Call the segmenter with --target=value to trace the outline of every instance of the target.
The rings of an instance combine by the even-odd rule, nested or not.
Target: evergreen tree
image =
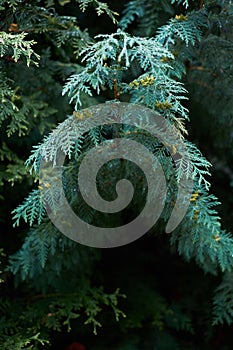
[[[2,213],[1,288],[0,342],[3,349],[64,349],[74,341],[80,350],[83,343],[87,349],[220,349],[230,349],[230,327],[233,319],[233,252],[232,223],[231,219],[233,175],[231,168],[232,152],[232,68],[231,64],[233,8],[230,0],[183,1],[177,0],[139,0],[105,3],[94,0],[64,0],[53,1],[1,0],[0,4],[1,20],[0,42],[1,98],[1,199],[5,209]],[[141,143],[161,162],[168,186],[165,207],[158,222],[147,235],[130,245],[109,250],[91,248],[79,244],[63,235],[48,218],[43,198],[49,198],[51,211],[60,213],[61,209],[56,199],[58,189],[56,181],[49,172],[39,184],[41,161],[45,159],[54,163],[60,148],[67,156],[62,179],[66,196],[76,213],[88,223],[108,227],[121,226],[135,217],[145,204],[148,187],[142,172],[132,163],[116,159],[105,164],[98,174],[97,187],[104,199],[111,201],[116,197],[115,184],[118,179],[127,178],[133,183],[135,191],[131,205],[120,215],[101,215],[82,200],[77,181],[77,173],[84,156],[96,146],[116,137]],[[116,105],[118,101],[151,109],[176,129],[190,156],[174,160],[172,156],[182,153],[176,144],[164,143],[142,127],[147,123],[146,117],[136,126],[125,124],[98,126],[94,123],[89,131],[80,136],[80,129],[100,103],[106,107]],[[172,212],[181,179],[191,174],[194,184],[187,213],[177,228],[167,236],[165,229]],[[215,207],[221,203],[213,193],[217,193],[225,203],[219,207],[223,224]],[[210,164],[214,165],[210,181]],[[221,187],[224,183],[225,197]]]

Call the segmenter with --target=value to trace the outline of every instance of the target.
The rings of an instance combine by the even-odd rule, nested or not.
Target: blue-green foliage
[[[39,189],[37,190],[33,190],[30,195],[26,198],[25,202],[12,212],[16,216],[14,217],[13,215],[13,219],[17,217],[17,219],[15,223],[17,226],[19,223],[19,213],[20,211],[20,215],[26,222],[28,221],[30,226],[32,225],[36,217],[39,225],[41,223],[45,213],[44,207],[43,207],[41,194]]]
[[[189,0],[170,0],[172,4],[176,3],[179,4],[183,4],[187,9],[189,5]]]
[[[195,46],[202,39],[202,32],[207,25],[207,13],[205,9],[183,15],[177,15],[158,29],[156,35],[152,38],[133,36],[119,28],[116,33],[108,35],[98,35],[93,42],[89,43],[81,53],[83,67],[78,67],[78,72],[70,77],[64,87],[63,94],[69,93],[70,100],[75,106],[76,112],[59,125],[35,150],[27,161],[27,165],[38,174],[39,166],[41,157],[55,165],[57,151],[62,150],[71,160],[70,167],[66,167],[68,176],[65,181],[65,189],[72,203],[72,192],[76,185],[72,178],[72,171],[77,168],[72,164],[72,156],[74,151],[78,153],[75,160],[81,163],[82,155],[89,149],[110,136],[93,127],[92,131],[82,138],[77,139],[83,120],[89,117],[88,112],[77,111],[85,94],[93,97],[94,91],[98,94],[102,93],[103,89],[113,90],[115,81],[120,94],[127,94],[133,103],[142,104],[155,110],[172,122],[175,127],[185,135],[186,134],[183,119],[188,119],[188,111],[182,104],[183,100],[187,99],[187,92],[182,83],[178,80],[184,72],[184,67],[183,63],[186,56],[182,56],[182,48]],[[188,259],[194,258],[199,265],[209,272],[216,273],[218,267],[223,271],[232,269],[233,241],[232,236],[222,229],[217,212],[212,208],[219,204],[215,196],[208,193],[210,184],[206,177],[209,173],[210,164],[203,156],[196,146],[189,141],[185,141],[189,157],[183,157],[175,162],[178,169],[174,172],[172,161],[167,163],[166,148],[176,153],[175,145],[167,145],[161,148],[157,139],[149,139],[137,131],[139,140],[153,150],[154,155],[160,158],[162,164],[167,165],[164,171],[173,191],[168,192],[168,202],[175,193],[175,184],[185,173],[192,174],[195,185],[195,192],[190,201],[190,206],[185,218],[176,230],[172,233],[171,243],[177,245],[178,252]],[[43,203],[39,200],[40,196],[37,189],[29,195],[24,203],[14,211],[14,219],[18,225],[20,217],[32,224],[36,218],[40,223],[44,212]],[[128,5],[131,9],[120,23],[121,28],[126,28],[135,18],[143,15],[143,4],[139,1],[133,1]],[[134,79],[126,81],[127,73],[135,62],[140,67],[141,73]],[[44,267],[51,243],[46,246],[40,247],[41,252],[40,263]],[[90,222],[94,216],[79,204],[79,212]],[[51,178],[42,195],[46,197],[46,192],[56,191],[56,187]],[[122,127],[119,132],[124,137],[131,133]],[[170,212],[165,210],[161,217],[166,221]],[[37,200],[32,205],[30,200],[32,196],[38,196]],[[173,51],[175,46],[179,46],[179,54]],[[50,207],[56,209],[56,203],[51,203]],[[105,187],[105,181],[101,182],[103,192]],[[16,259],[13,267],[20,255],[16,255]],[[139,4],[137,11],[133,10]],[[26,244],[22,249],[28,249]],[[116,168],[113,173],[116,177]],[[186,7],[188,2],[183,2]],[[108,194],[112,190],[108,188]],[[22,256],[26,255],[25,251]]]
[[[8,3],[10,11],[0,36],[1,71],[0,96],[3,105],[0,110],[0,124],[8,121],[7,134],[24,135],[35,127],[30,117],[36,120],[59,113],[59,99],[68,95],[73,111],[55,127],[53,121],[43,122],[37,128],[42,135],[46,130],[46,135],[39,145],[35,146],[25,164],[36,184],[24,202],[12,211],[14,226],[18,226],[21,218],[31,226],[20,249],[10,257],[7,272],[14,273],[16,282],[30,281],[30,286],[39,293],[28,301],[29,306],[25,311],[19,306],[22,299],[16,301],[15,309],[22,317],[15,323],[8,320],[16,318],[13,310],[7,321],[1,316],[0,336],[6,350],[11,350],[16,343],[19,349],[37,349],[37,344],[46,344],[51,328],[59,332],[65,325],[69,332],[72,328],[72,320],[83,317],[83,324],[93,324],[94,334],[101,323],[97,317],[106,306],[112,308],[117,319],[125,314],[118,307],[118,299],[123,297],[119,291],[105,293],[102,287],[91,286],[90,280],[94,264],[98,259],[98,253],[93,250],[87,251],[60,233],[46,217],[44,199],[48,200],[52,211],[60,210],[58,198],[60,189],[48,168],[39,174],[42,159],[56,166],[56,156],[61,150],[67,157],[63,177],[64,193],[77,213],[89,223],[101,221],[96,212],[77,199],[80,194],[76,178],[80,163],[87,152],[100,143],[116,135],[143,143],[162,164],[168,187],[166,204],[159,223],[162,232],[170,216],[177,193],[177,184],[183,176],[193,176],[194,190],[186,216],[170,237],[171,244],[188,262],[192,259],[207,272],[216,274],[220,271],[225,273],[223,282],[217,290],[214,301],[214,324],[226,321],[230,324],[233,318],[232,270],[233,266],[233,239],[231,234],[222,229],[220,219],[215,207],[220,204],[217,198],[209,192],[210,163],[193,143],[188,140],[185,124],[189,119],[189,112],[185,104],[189,94],[181,80],[186,72],[186,61],[201,47],[203,62],[210,65],[212,70],[216,68],[205,54],[205,45],[211,45],[211,38],[206,39],[202,37],[210,24],[211,11],[208,6],[187,12],[189,2],[180,0],[162,1],[152,0],[148,2],[137,0],[130,1],[126,6],[116,32],[91,38],[87,30],[80,30],[75,17],[58,15],[54,9],[54,1],[46,1],[46,7],[41,7],[39,0],[32,6],[19,0],[13,0]],[[79,110],[97,103],[100,94],[103,102],[117,98],[148,107],[170,122],[185,143],[187,152],[173,161],[171,156],[178,153],[176,144],[162,144],[158,139],[142,130],[141,124],[134,128],[127,125],[97,127],[93,122],[93,129],[77,138],[89,116],[89,109]],[[106,165],[98,180],[99,189],[104,198],[115,198],[115,187],[110,185],[117,179],[131,176],[133,184],[140,183],[140,190],[135,193],[135,208],[140,206],[142,196],[146,196],[147,188],[138,171],[132,164],[122,166],[119,159]],[[164,334],[162,330],[165,323],[173,329],[193,332],[191,318],[176,307],[170,311],[160,299],[154,302],[154,309],[162,308],[154,315],[153,322],[162,333],[155,340],[155,346],[162,348]],[[9,162],[7,169],[9,176],[1,175],[1,181],[15,182],[27,175],[21,160],[2,142],[0,157]],[[45,38],[62,59],[54,62],[49,48],[38,54],[34,51],[35,41],[26,39],[31,29],[39,37]],[[116,23],[116,13],[110,10],[107,4],[94,0],[78,0],[79,7],[83,12],[90,5],[94,6],[98,15],[105,13]],[[22,64],[21,74],[27,73],[28,80],[23,87],[13,81],[18,68],[9,68],[5,62],[10,57],[15,65]],[[135,318],[135,324],[126,323],[126,328],[142,326],[143,318],[141,314]],[[130,28],[138,19],[139,33],[130,33]],[[174,3],[184,8],[185,14],[175,14]],[[173,349],[180,347],[171,335],[167,342],[171,342]],[[0,305],[3,313],[8,307],[8,301],[4,300]],[[55,90],[57,105],[48,101]],[[68,272],[74,277],[64,284],[64,276]],[[65,57],[66,44],[71,53],[72,59]],[[161,12],[165,12],[166,24],[160,22]],[[0,1],[0,12],[5,9],[6,1]],[[12,27],[15,20],[22,33]],[[58,3],[62,6],[72,1],[62,0]],[[60,83],[68,77],[62,91]],[[16,32],[6,33],[11,26]],[[38,59],[41,77],[37,72]],[[34,83],[31,91],[30,80]],[[42,181],[37,183],[39,175]],[[14,14],[19,5],[20,10]],[[146,123],[146,118],[140,122]]]
[[[224,274],[223,279],[220,285],[216,289],[214,299],[213,301],[214,305],[214,311],[213,309],[214,317],[213,324],[215,325],[220,323],[221,325],[225,322],[227,322],[229,326],[232,322],[233,312],[233,277],[232,272],[228,272]]]

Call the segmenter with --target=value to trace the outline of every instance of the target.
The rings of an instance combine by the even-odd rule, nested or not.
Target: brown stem
[[[113,82],[114,82],[114,99],[119,99],[119,94],[117,85],[117,81],[115,78]]]
[[[41,294],[30,296],[27,300],[29,303],[35,301],[35,300],[46,299],[60,297],[69,295],[70,296],[74,295],[74,293],[64,294],[66,293],[49,293],[47,294]]]
[[[1,57],[1,58],[7,61],[13,62],[18,64],[22,64],[24,62],[20,61],[16,61],[13,57],[9,56],[5,56],[7,55]]]

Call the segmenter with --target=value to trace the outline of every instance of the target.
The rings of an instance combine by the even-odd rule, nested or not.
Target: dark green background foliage
[[[100,2],[96,0],[0,0],[0,124],[1,128],[0,155],[1,244],[0,255],[0,348],[4,350],[27,349],[85,350],[106,350],[135,350],[232,349],[233,293],[233,238],[231,234],[233,218],[233,166],[233,6],[230,0],[141,0]],[[37,185],[41,158],[46,155],[53,160],[60,145],[67,155],[63,181],[65,193],[76,213],[86,221],[108,227],[123,225],[138,215],[146,200],[147,185],[141,171],[130,162],[116,160],[106,164],[98,174],[97,185],[102,197],[110,201],[116,197],[115,186],[116,180],[126,176],[134,184],[135,192],[131,205],[119,215],[102,216],[86,205],[81,198],[77,183],[78,168],[85,154],[99,143],[117,136],[134,140],[144,144],[159,160],[163,167],[168,185],[166,206],[157,224],[142,238],[126,246],[109,249],[96,249],[80,245],[61,234],[46,217],[42,196],[56,190],[56,184],[48,174],[42,187]],[[171,144],[164,145],[154,137],[128,125],[118,125],[92,129],[81,138],[73,140],[71,131],[78,130],[85,115],[77,110],[116,99],[143,105],[153,109],[180,131],[190,154],[190,163],[177,162],[176,172],[170,155],[177,152],[176,146]],[[189,164],[193,166],[194,190],[186,216],[174,232],[165,235],[165,228],[177,190],[177,182],[188,170]],[[58,210],[56,202],[51,208]]]

